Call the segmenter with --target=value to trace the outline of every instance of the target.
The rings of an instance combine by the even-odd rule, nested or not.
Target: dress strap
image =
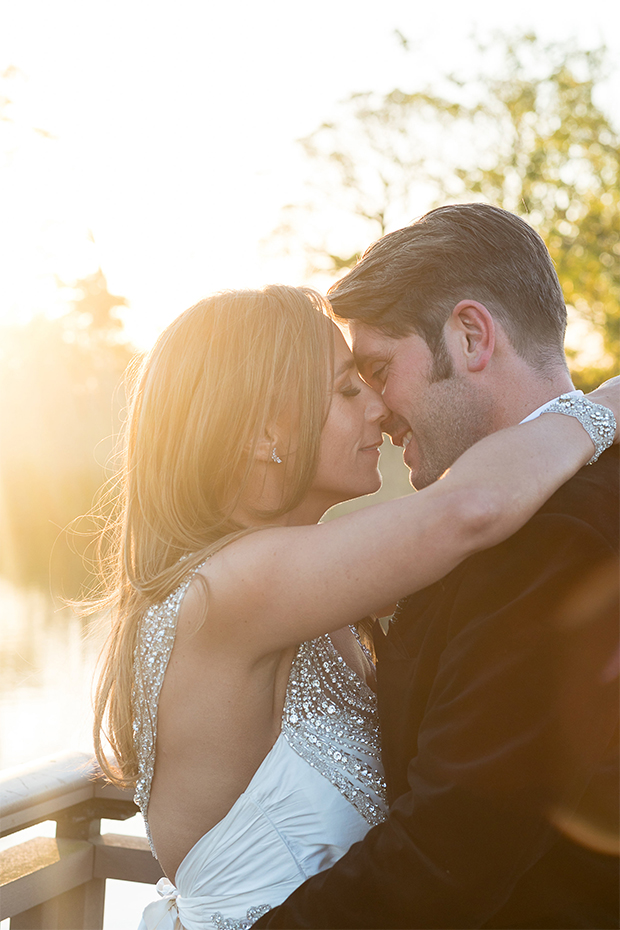
[[[139,773],[137,778],[134,800],[144,816],[147,834],[154,856],[154,851],[147,820],[147,812],[155,763],[158,705],[161,689],[175,640],[179,610],[183,599],[196,574],[205,563],[206,559],[190,571],[179,586],[163,601],[148,608],[140,621],[134,657],[134,677],[132,699],[134,744],[137,752]]]

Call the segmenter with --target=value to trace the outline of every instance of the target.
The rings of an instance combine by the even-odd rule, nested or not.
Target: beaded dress
[[[226,815],[191,848],[175,873],[176,888],[165,878],[157,884],[160,899],[147,906],[138,930],[246,930],[266,911],[280,903],[307,878],[332,865],[374,825],[384,820],[387,812],[385,783],[381,766],[376,698],[371,689],[349,668],[326,635],[300,645],[293,661],[287,688],[280,735],[243,792]],[[173,646],[179,607],[192,579],[194,572],[161,604],[153,606],[143,615],[134,659],[134,736],[140,764],[135,799],[144,816],[148,834],[148,806],[155,761],[158,699]]]

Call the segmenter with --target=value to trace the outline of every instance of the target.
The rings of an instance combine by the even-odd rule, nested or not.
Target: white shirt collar
[[[556,397],[542,405],[531,413],[520,422],[523,423],[527,422],[536,418],[548,408],[558,398]],[[572,397],[583,396],[584,392],[580,390],[575,390],[571,391],[563,392],[563,395],[567,395]]]

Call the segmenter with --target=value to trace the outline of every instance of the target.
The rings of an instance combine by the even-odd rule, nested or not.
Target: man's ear
[[[462,364],[469,372],[479,372],[485,369],[493,354],[495,347],[495,324],[492,316],[483,304],[472,300],[462,300],[455,306],[444,328],[444,332],[448,348],[453,358],[459,358]]]

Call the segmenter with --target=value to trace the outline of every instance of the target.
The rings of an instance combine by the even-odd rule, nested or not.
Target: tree
[[[121,383],[122,375],[135,350],[122,339],[121,323],[113,313],[115,307],[126,305],[126,299],[110,294],[101,269],[72,285],[77,296],[67,314],[55,320],[37,316],[25,324],[4,327],[0,332],[0,395],[3,399],[0,417],[0,573],[21,584],[51,585],[54,591],[75,596],[86,575],[82,555],[90,542],[71,530],[72,521],[91,510],[97,492],[106,479],[106,466],[113,450],[125,402]]]
[[[482,199],[522,215],[543,237],[554,260],[573,322],[581,319],[590,343],[598,341],[595,359],[574,348],[569,353],[576,378],[584,388],[617,371],[620,358],[620,138],[617,130],[596,102],[596,90],[610,71],[606,48],[584,50],[571,43],[543,44],[531,33],[513,39],[499,35],[491,45],[478,45],[479,69],[471,75],[445,75],[436,87],[407,92],[397,89],[383,96],[372,92],[352,95],[344,104],[339,119],[322,125],[302,142],[322,189],[313,211],[325,210],[325,231],[314,235],[306,222],[302,235],[311,237],[307,251],[311,271],[337,275],[356,261],[360,251],[375,238],[410,222],[412,217],[439,203]],[[281,233],[299,230],[309,205],[289,206]]]
[[[94,339],[109,343],[117,342],[122,335],[123,322],[115,312],[120,307],[126,307],[128,303],[125,297],[111,294],[108,289],[107,280],[99,267],[96,272],[78,280],[71,286],[78,296],[71,303],[72,310],[65,319],[65,330],[83,331],[89,340]],[[66,287],[65,283],[58,280],[59,287]]]

